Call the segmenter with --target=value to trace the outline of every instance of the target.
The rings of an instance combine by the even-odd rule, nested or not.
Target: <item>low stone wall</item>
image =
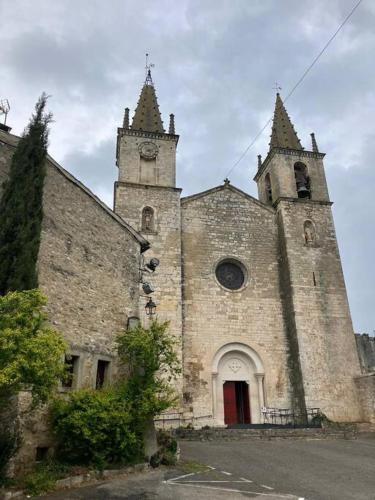
[[[318,428],[286,429],[274,428],[266,429],[229,429],[225,428],[201,429],[178,429],[173,432],[175,438],[190,441],[230,441],[251,440],[266,439],[264,440],[277,439],[324,439],[328,438],[335,439],[355,439],[357,432],[355,426],[348,425],[346,428]]]
[[[375,423],[375,372],[369,374],[358,377],[355,380],[356,386],[357,386],[362,409],[362,417],[365,422]]]
[[[125,467],[121,469],[112,469],[100,471],[92,471],[85,474],[81,474],[64,478],[56,481],[54,490],[60,490],[79,487],[84,485],[95,484],[95,483],[119,477],[128,476],[129,474],[143,472],[149,469],[149,463],[142,463],[131,466]],[[15,498],[27,498],[31,497],[21,490],[0,490],[0,500],[9,500]]]

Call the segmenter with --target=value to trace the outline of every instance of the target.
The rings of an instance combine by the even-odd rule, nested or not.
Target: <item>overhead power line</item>
[[[314,66],[327,49],[331,43],[336,37],[341,30],[362,2],[364,0],[359,0],[353,7],[339,26],[333,34],[329,39],[321,50],[306,69],[289,92],[284,99],[284,103],[289,99],[298,87],[303,81]],[[228,172],[226,176],[228,178],[233,171],[246,155],[271,122],[273,117],[270,117],[261,129],[256,135],[240,156]]]

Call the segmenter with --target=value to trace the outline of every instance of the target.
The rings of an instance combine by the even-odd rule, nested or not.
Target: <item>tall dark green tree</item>
[[[18,144],[13,156],[8,179],[5,183],[3,194],[0,204],[0,294],[4,295],[9,291],[19,291],[32,289],[38,287],[37,264],[43,214],[43,188],[46,171],[46,160],[49,130],[48,126],[52,119],[52,115],[45,112],[47,95],[43,93],[36,104],[34,113]]]

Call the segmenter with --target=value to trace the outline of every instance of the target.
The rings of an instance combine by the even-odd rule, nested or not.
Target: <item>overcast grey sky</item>
[[[144,78],[144,54],[149,51],[154,64],[153,75],[165,128],[170,112],[176,115],[176,132],[181,135],[178,150],[178,184],[186,195],[221,184],[232,165],[273,112],[276,80],[282,88],[281,94],[286,95],[356,2],[352,0],[163,0],[154,1],[137,0],[0,0],[0,98],[8,98],[12,107],[8,122],[16,134],[22,133],[41,91],[51,94],[49,105],[55,119],[50,136],[50,154],[112,207],[113,182],[116,178],[115,155],[116,126],[121,125],[124,107],[129,106],[133,113]],[[325,164],[341,253],[355,329],[371,333],[375,329],[374,272],[375,240],[374,236],[375,142],[374,118],[375,103],[375,1],[364,0],[360,6],[302,84],[287,103],[287,108],[304,147],[310,149],[309,133],[314,131],[321,151],[327,153]],[[269,128],[231,175],[231,183],[256,196],[256,187],[252,179],[256,169],[256,154],[267,154],[270,132]]]

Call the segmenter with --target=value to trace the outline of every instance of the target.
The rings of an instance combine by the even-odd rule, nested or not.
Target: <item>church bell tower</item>
[[[147,67],[146,78],[130,125],[129,120],[129,109],[126,108],[122,127],[118,129],[116,159],[119,172],[114,194],[114,211],[145,237],[152,245],[145,255],[145,261],[153,257],[159,259],[160,263],[155,273],[146,278],[155,290],[151,297],[157,306],[156,311],[159,321],[170,321],[169,331],[181,341],[182,322],[181,307],[181,224],[180,201],[181,189],[176,188],[176,150],[179,136],[175,134],[174,115],[170,114],[170,119],[168,133],[164,129],[150,68]],[[141,289],[140,310],[144,311],[148,298]],[[147,325],[148,318],[143,314],[142,320]]]
[[[119,182],[168,187],[175,187],[176,177],[176,150],[179,136],[175,134],[174,115],[171,113],[168,134],[164,130],[150,69],[149,68],[141,93],[131,125],[129,125],[129,108],[125,109],[123,125],[118,131],[116,157],[119,170]]]
[[[315,136],[311,134],[312,143],[309,151],[303,148],[279,94],[277,94],[269,152],[263,163],[258,156],[258,171],[254,179],[258,185],[259,199],[264,203],[274,207],[279,234],[279,269],[285,326],[288,348],[288,365],[291,387],[291,398],[294,408],[303,411],[307,407],[318,407],[332,420],[356,421],[360,419],[357,395],[354,379],[360,373],[353,329],[332,214],[323,161],[325,155],[319,152]]]

